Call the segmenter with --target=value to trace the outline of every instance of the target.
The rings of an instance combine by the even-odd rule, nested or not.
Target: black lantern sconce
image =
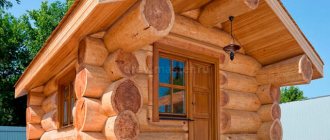
[[[230,58],[233,62],[235,55],[235,53],[242,47],[236,44],[235,43],[234,37],[232,31],[233,33],[233,24],[234,16],[230,16],[229,19],[231,23],[231,36],[232,40],[231,44],[228,45],[223,48],[224,51],[230,55]]]

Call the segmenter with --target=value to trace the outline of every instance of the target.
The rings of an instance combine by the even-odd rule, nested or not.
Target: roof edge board
[[[323,75],[323,66],[324,64],[322,60],[313,47],[310,43],[302,33],[298,26],[295,24],[291,17],[281,3],[277,0],[265,0],[266,2],[277,16],[280,19],[287,29],[295,39],[300,46],[304,52],[309,58],[322,77]]]
[[[36,76],[37,76],[43,66],[48,64],[48,62],[54,54],[58,53],[59,48],[68,41],[68,38],[71,38],[77,29],[82,25],[84,20],[89,17],[90,14],[99,3],[99,1],[93,0],[87,0],[85,1],[80,1],[77,6],[73,9],[71,14],[67,15],[71,19],[78,19],[76,20],[70,20],[67,18],[62,21],[61,22],[58,27],[57,32],[51,35],[42,48],[38,53],[21,77],[17,82],[15,86],[15,98],[22,96],[27,94],[27,88],[30,83],[31,85],[31,80]],[[43,54],[48,54],[46,55],[41,55]]]

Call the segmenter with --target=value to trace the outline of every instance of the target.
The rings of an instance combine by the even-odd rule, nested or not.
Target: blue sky
[[[304,92],[305,96],[310,97],[308,98],[329,95],[330,95],[330,76],[329,78],[330,70],[330,66],[329,68],[330,60],[330,46],[328,42],[330,39],[330,8],[329,10],[330,0],[319,0],[316,2],[312,0],[299,0],[299,2],[294,0],[282,0],[285,6],[288,10],[306,36],[313,45],[325,63],[324,72],[324,78],[317,80],[312,81],[311,84],[299,86]],[[21,5],[14,4],[14,7],[9,10],[11,12],[16,16],[22,15],[26,10],[39,8],[41,3],[41,2],[45,0],[21,0]],[[48,0],[50,3],[56,0]],[[66,0],[59,0],[64,1]]]

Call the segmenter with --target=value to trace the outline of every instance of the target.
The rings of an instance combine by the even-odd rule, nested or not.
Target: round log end
[[[168,0],[145,0],[144,13],[145,18],[149,25],[154,28],[158,31],[162,31],[166,30],[169,31],[174,22],[174,15],[175,17],[173,10],[174,12],[171,2]],[[151,27],[148,27],[144,29],[146,30]]]
[[[86,115],[85,106],[85,101],[83,98],[76,101],[76,109],[75,118],[76,116],[75,121],[76,119],[75,123],[76,121],[76,128],[79,130],[83,128],[85,115]]]
[[[132,76],[136,74],[139,66],[138,63],[137,59],[134,54],[127,52],[125,52],[121,50],[118,55],[116,62],[119,68],[124,75],[128,77]]]
[[[274,121],[271,127],[270,138],[272,140],[282,140],[282,127],[280,122],[278,119]]]
[[[141,95],[138,88],[137,87],[133,81],[129,80],[125,80],[124,82],[120,83],[116,90],[116,94],[112,97],[113,104],[115,109],[118,111],[116,112],[122,112],[125,110],[129,110],[135,113],[137,113],[141,107],[142,103],[141,99],[142,99]]]
[[[255,9],[257,8],[259,4],[259,0],[245,0],[245,4],[250,8],[254,10]]]
[[[139,124],[137,119],[134,113],[131,111],[126,110],[126,111],[121,112],[117,117],[114,123],[114,132],[117,138],[117,139],[121,140],[128,139],[136,139],[139,133]]]
[[[226,105],[227,103],[228,105],[229,99],[228,95],[225,91],[221,91],[220,98],[220,106],[222,106],[222,107]]]
[[[230,115],[229,115],[225,112],[221,111],[223,112],[220,112],[220,132],[223,133],[224,133],[226,129],[230,127],[230,119],[231,121]]]
[[[308,57],[304,55],[300,61],[299,64],[299,73],[301,73],[303,77],[304,81],[306,81],[308,84],[311,80],[313,75],[313,71],[312,64],[308,58],[306,58]]]
[[[273,119],[280,119],[281,117],[281,109],[279,105],[277,104],[273,104],[272,107],[272,113]]]
[[[84,69],[83,69],[76,75],[75,84],[74,83],[75,88],[74,88],[76,95],[76,96],[79,100],[82,96],[83,98],[83,95],[86,90],[87,86],[86,87],[87,83],[87,73],[85,72],[88,72]]]
[[[273,103],[279,103],[280,101],[280,88],[276,86],[270,85],[271,87],[270,88],[271,96]]]
[[[227,83],[227,79],[225,73],[221,72],[220,73],[220,85],[223,85]]]

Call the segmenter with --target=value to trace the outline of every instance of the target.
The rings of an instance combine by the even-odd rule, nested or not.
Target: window
[[[186,80],[186,71],[185,73],[186,65],[186,60],[182,58],[174,56],[164,54],[160,54],[158,60],[158,75],[155,77],[158,77],[158,111],[160,118],[168,118],[179,117],[183,118],[186,117]]]
[[[74,69],[67,74],[63,76],[62,77],[59,81],[59,117],[60,125],[61,127],[65,127],[73,125],[73,118],[72,111],[75,104],[76,97],[74,92],[74,88],[73,84],[74,84],[75,73]]]

